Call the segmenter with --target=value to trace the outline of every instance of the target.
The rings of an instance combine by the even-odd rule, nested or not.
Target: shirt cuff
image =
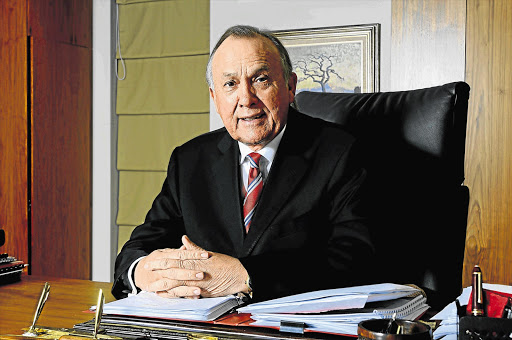
[[[147,256],[143,256],[135,260],[130,266],[127,274],[131,290],[132,290],[131,293],[128,294],[128,296],[137,295],[138,293],[137,287],[135,286],[134,281],[134,269],[136,264],[141,260]]]

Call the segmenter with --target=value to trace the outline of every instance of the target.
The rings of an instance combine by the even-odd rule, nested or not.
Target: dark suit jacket
[[[170,160],[167,177],[143,224],[135,229],[116,260],[115,281],[112,291],[117,298],[124,297],[128,290],[126,273],[130,264],[139,257],[161,248],[177,248],[181,246],[181,236],[187,234],[193,242],[207,250],[222,253],[239,258],[251,277],[255,300],[262,300],[317,289],[346,286],[360,282],[374,251],[365,221],[364,201],[359,194],[365,178],[365,171],[360,168],[354,149],[354,139],[336,125],[303,115],[290,108],[287,126],[263,189],[249,232],[245,234],[243,224],[238,145],[224,128],[202,135],[175,149]]]

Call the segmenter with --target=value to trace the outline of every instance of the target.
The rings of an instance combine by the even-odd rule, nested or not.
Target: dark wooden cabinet
[[[0,252],[7,252],[30,264],[29,273],[60,277],[89,279],[91,271],[91,116],[92,98],[91,94],[92,52],[92,0],[1,0],[0,6],[0,225],[6,232],[6,244],[0,248]]]

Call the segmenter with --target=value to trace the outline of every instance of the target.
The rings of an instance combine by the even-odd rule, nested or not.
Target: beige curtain
[[[119,227],[118,252],[129,237],[134,227],[142,223],[153,200],[161,189],[170,155],[175,147],[200,134],[209,131],[209,107],[208,90],[204,77],[209,50],[209,0],[118,0],[120,48],[117,53],[118,75],[125,78],[117,83],[118,144],[117,165],[119,172],[119,203],[117,221]]]

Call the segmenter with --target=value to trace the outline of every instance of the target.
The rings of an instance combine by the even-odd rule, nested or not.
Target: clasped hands
[[[249,289],[246,283],[248,273],[239,260],[233,257],[223,254],[206,251],[195,244],[185,235],[181,238],[183,245],[178,249],[158,249],[139,261],[134,270],[135,285],[143,290],[154,292],[163,297],[182,297],[191,298],[224,296],[241,292],[247,293]]]

